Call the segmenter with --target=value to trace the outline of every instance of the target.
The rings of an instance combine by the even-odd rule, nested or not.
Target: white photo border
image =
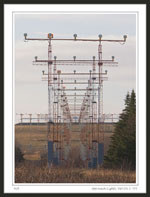
[[[4,100],[5,98],[4,107],[4,192],[7,193],[145,193],[146,191],[146,4],[139,5],[135,4],[114,5],[96,4],[65,5],[61,4],[55,5],[38,5],[34,4],[26,5],[11,5],[5,4],[4,7]],[[96,183],[88,184],[52,184],[22,184],[14,183],[14,119],[15,115],[14,106],[14,92],[15,88],[14,83],[15,78],[14,65],[14,41],[13,37],[14,33],[13,22],[14,24],[13,15],[18,12],[21,13],[38,12],[42,13],[49,12],[68,12],[81,13],[85,12],[88,13],[92,12],[101,13],[105,13],[109,12],[114,13],[133,13],[137,14],[136,37],[136,84],[137,102],[136,100],[137,108],[136,123],[138,135],[136,135],[136,159],[137,168],[136,170],[137,180],[135,184],[94,184]]]

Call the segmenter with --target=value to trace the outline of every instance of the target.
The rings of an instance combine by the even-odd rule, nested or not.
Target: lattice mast
[[[48,136],[50,133],[50,124],[52,121],[51,112],[52,114],[51,106],[53,105],[51,105],[52,103],[51,99],[52,95],[51,96],[52,92],[52,63],[50,62],[52,59],[52,51],[51,38],[53,38],[53,34],[48,34],[48,39],[49,37],[48,44],[48,61],[49,59],[48,64],[48,119],[49,117],[48,124]]]
[[[37,57],[35,57],[35,63],[47,63],[48,67],[48,73],[44,75],[48,75],[46,79],[47,82],[48,80],[48,118],[49,122],[48,127],[48,132],[50,132],[50,122],[52,121],[51,112],[51,99],[52,93],[51,93],[53,85],[58,87],[59,85],[59,81],[55,82],[54,81],[52,77],[53,74],[56,75],[54,74],[56,73],[52,73],[52,64],[63,65],[80,65],[85,64],[83,65],[93,64],[93,70],[92,76],[90,72],[90,77],[94,79],[94,75],[98,74],[99,77],[98,80],[93,81],[85,82],[84,81],[80,82],[69,82],[64,82],[64,84],[86,84],[88,85],[87,96],[90,95],[87,104],[90,106],[87,108],[83,108],[85,100],[83,100],[83,105],[80,112],[80,119],[84,118],[87,114],[91,116],[91,111],[92,113],[92,122],[94,121],[93,116],[95,112],[94,113],[93,105],[91,105],[93,101],[95,101],[93,93],[94,93],[94,87],[97,83],[98,85],[98,122],[99,124],[102,120],[103,108],[103,81],[104,79],[103,74],[103,69],[102,69],[104,64],[115,64],[113,55],[111,60],[102,60],[102,42],[116,42],[124,44],[126,40],[127,36],[125,35],[123,40],[102,39],[102,35],[99,35],[99,39],[79,39],[77,38],[77,34],[74,34],[74,39],[53,39],[53,34],[48,34],[48,38],[27,38],[27,34],[25,32],[24,37],[25,37],[25,41],[33,40],[44,41],[48,41],[48,60],[37,60]],[[76,41],[74,42],[80,41],[95,42],[99,42],[98,49],[98,60],[75,60],[77,59],[71,60],[60,60],[52,59],[52,47],[51,43],[52,39],[54,41]],[[98,73],[95,73],[95,66],[94,64],[98,65]],[[66,99],[69,96],[75,96],[73,95],[66,95]],[[59,91],[60,90],[56,91],[58,95],[56,96],[59,96]],[[68,114],[71,118],[70,111],[70,109]],[[76,97],[79,96],[84,96],[82,95],[76,95]],[[55,99],[56,94],[53,98]],[[93,85],[92,87],[92,83],[94,83]],[[58,112],[60,109],[59,107]],[[107,72],[104,73],[107,74]],[[58,103],[57,106],[58,108]]]
[[[103,66],[102,59],[102,46],[101,41],[102,35],[99,35],[99,39],[98,52],[98,64],[99,74],[99,78],[98,93],[98,124],[100,121],[101,116],[103,113],[103,86],[102,73],[102,69],[103,71],[102,66]]]

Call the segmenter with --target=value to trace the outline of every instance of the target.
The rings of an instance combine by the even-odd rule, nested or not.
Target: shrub
[[[15,146],[15,163],[19,163],[23,161],[24,161],[24,156],[23,158],[24,155],[21,150],[18,146]]]

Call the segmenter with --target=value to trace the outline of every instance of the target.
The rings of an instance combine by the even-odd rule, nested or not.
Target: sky
[[[122,39],[124,34],[128,35],[127,42],[123,45],[116,43],[103,43],[103,59],[111,59],[111,56],[115,56],[115,59],[118,63],[118,67],[104,67],[104,70],[108,70],[108,80],[103,83],[103,113],[121,113],[124,106],[124,100],[128,90],[130,93],[132,89],[136,90],[136,15],[132,14],[79,14],[56,14],[52,13],[48,14],[15,14],[14,27],[14,47],[15,53],[14,57],[15,61],[15,109],[16,113],[47,113],[48,109],[47,83],[41,80],[43,70],[47,71],[47,66],[36,66],[31,63],[36,55],[41,59],[47,59],[47,42],[32,41],[30,42],[24,42],[24,38],[23,34],[27,33],[29,38],[47,38],[47,33],[53,33],[55,38],[73,38],[73,34],[77,34],[79,38],[93,38],[97,39],[99,34],[102,34],[104,39]],[[92,59],[93,56],[98,56],[98,43],[60,42],[56,41],[52,41],[52,51],[53,56],[57,56],[58,59],[71,59],[75,56],[79,59]],[[71,67],[67,68],[62,66],[59,68],[63,71],[72,71],[78,68]],[[87,72],[92,68],[83,66],[77,69],[81,72],[86,70]],[[19,117],[17,115],[16,121],[17,123]]]

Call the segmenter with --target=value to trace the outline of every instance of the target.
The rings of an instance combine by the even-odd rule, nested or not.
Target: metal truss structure
[[[118,64],[113,55],[111,59],[102,59],[102,43],[109,42],[124,44],[126,41],[127,36],[125,34],[122,39],[115,40],[107,39],[102,39],[102,35],[98,35],[98,39],[81,39],[77,38],[77,34],[74,34],[74,39],[61,39],[53,38],[53,34],[49,33],[47,38],[28,38],[26,32],[24,35],[25,41],[44,41],[48,42],[48,59],[39,59],[36,55],[32,65],[46,66],[48,70],[43,69],[42,81],[47,81],[48,89],[48,113],[43,118],[47,123],[48,158],[48,162],[49,166],[53,163],[57,165],[68,159],[65,153],[69,146],[70,133],[71,127],[70,125],[77,124],[80,126],[80,135],[82,144],[85,148],[86,152],[87,166],[95,168],[103,163],[104,149],[104,123],[108,120],[114,120],[119,118],[119,115],[107,114],[103,114],[103,82],[107,80],[107,70],[103,71],[104,66],[117,66]],[[98,43],[98,59],[94,56],[90,59],[77,59],[75,55],[72,59],[57,59],[56,55],[52,59],[52,42],[56,41],[89,42],[94,42]],[[29,115],[30,124],[33,119],[31,113]],[[23,114],[20,114],[21,122],[23,121]],[[68,68],[73,68],[72,72],[66,70]],[[40,120],[40,116],[37,115],[37,120]],[[81,72],[81,68],[84,68],[84,72]],[[63,66],[64,69],[59,69]]]

